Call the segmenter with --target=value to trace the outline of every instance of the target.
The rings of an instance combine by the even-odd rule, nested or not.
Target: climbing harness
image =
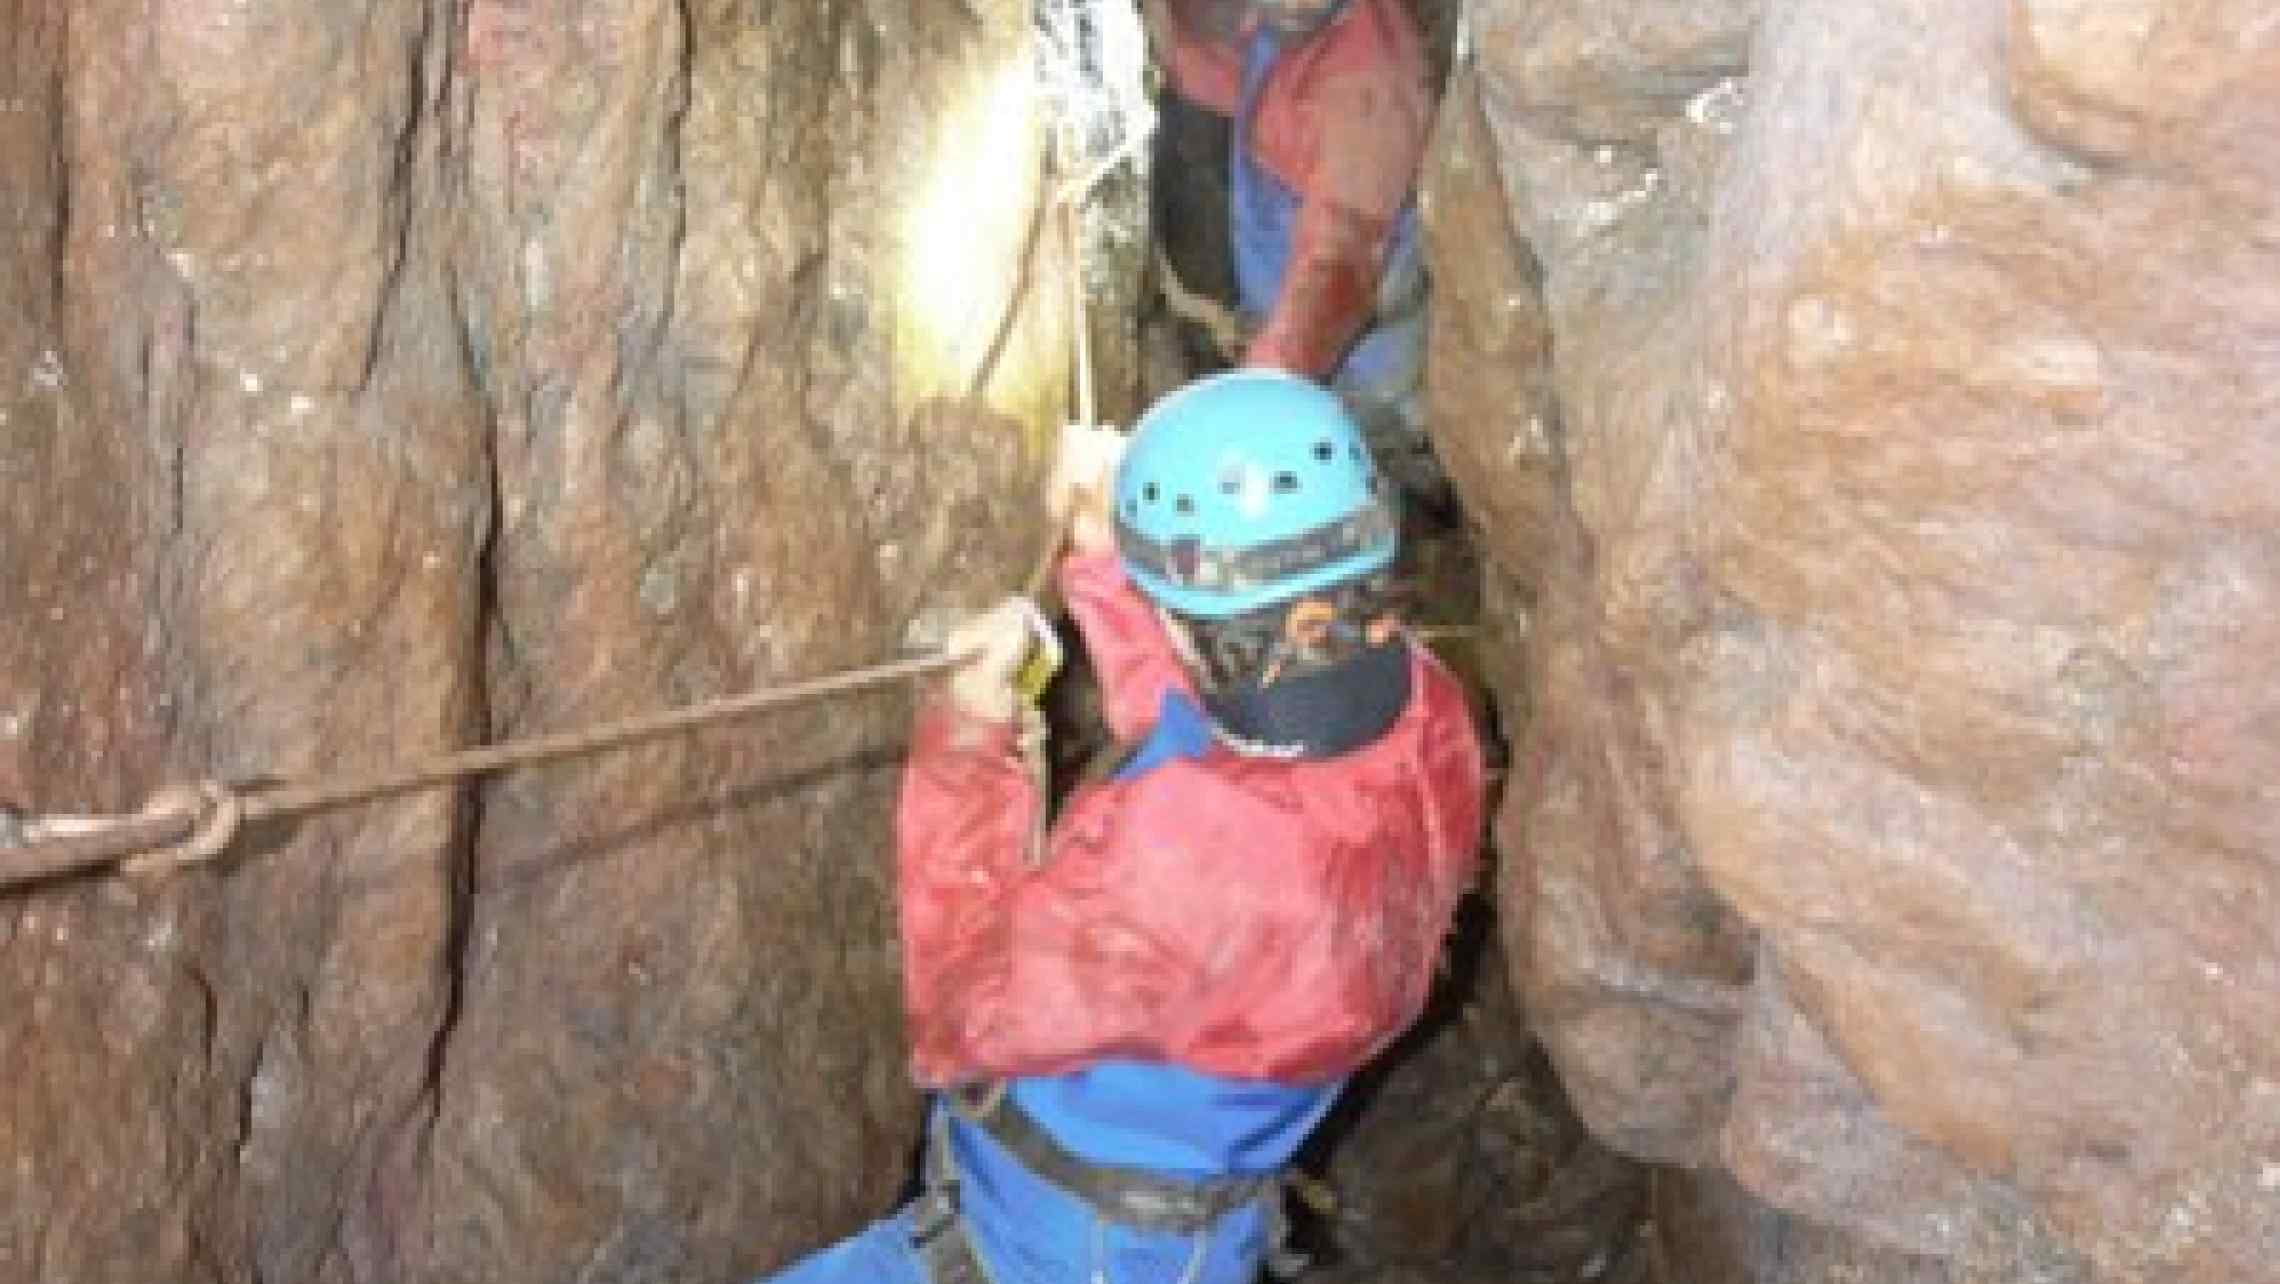
[[[1140,1170],[1092,1164],[1070,1153],[1012,1101],[1002,1081],[962,1086],[944,1091],[930,1121],[923,1164],[924,1190],[911,1210],[911,1237],[930,1284],[995,1284],[961,1215],[961,1176],[949,1133],[953,1119],[976,1126],[1031,1172],[1092,1210],[1095,1264],[1104,1259],[1104,1238],[1111,1224],[1145,1232],[1191,1237],[1194,1242],[1182,1279],[1193,1279],[1200,1269],[1208,1236],[1223,1218],[1254,1202],[1262,1209],[1270,1278],[1291,1280],[1307,1265],[1305,1257],[1292,1251],[1283,1195],[1289,1174],[1235,1176],[1188,1183]]]
[[[979,1128],[1031,1172],[1084,1202],[1102,1219],[1143,1231],[1179,1235],[1199,1234],[1242,1206],[1279,1196],[1280,1178],[1274,1174],[1219,1177],[1189,1183],[1139,1169],[1094,1165],[1068,1151],[1022,1109],[998,1084],[951,1089],[941,1095],[958,1117]]]
[[[958,1168],[948,1140],[948,1110],[937,1110],[930,1124],[924,1159],[924,1191],[911,1210],[912,1242],[921,1261],[928,1284],[995,1284],[960,1216]]]

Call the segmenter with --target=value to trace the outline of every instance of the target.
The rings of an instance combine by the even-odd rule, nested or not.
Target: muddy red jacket
[[[1126,780],[1091,785],[1070,800],[1032,867],[1031,828],[1043,800],[1016,750],[1013,725],[971,719],[942,696],[921,707],[898,812],[900,901],[908,1025],[917,1077],[931,1086],[979,1078],[1062,1073],[1108,1057],[1170,1063],[1215,1076],[1305,1083],[1347,1074],[1416,1018],[1432,978],[1455,901],[1475,872],[1484,779],[1476,736],[1460,686],[1420,648],[1409,707],[1378,741],[1332,760],[1296,761],[1238,755],[1221,745]],[[1165,633],[1111,555],[1069,558],[1061,582],[1100,679],[1108,721],[1120,740],[1145,733],[1167,692],[1189,690]]]
[[[1182,97],[1235,120],[1234,214],[1239,276],[1249,269],[1274,283],[1261,328],[1244,355],[1247,364],[1276,366],[1318,378],[1326,377],[1374,313],[1380,268],[1415,181],[1429,133],[1432,106],[1423,40],[1403,0],[1353,0],[1316,35],[1284,47],[1264,49],[1256,20],[1237,26],[1212,11],[1226,0],[1162,0],[1165,71]],[[1250,194],[1261,186],[1283,193],[1283,198]]]

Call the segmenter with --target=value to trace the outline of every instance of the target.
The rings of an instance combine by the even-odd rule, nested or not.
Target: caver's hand
[[[1126,437],[1113,427],[1070,424],[1063,428],[1055,464],[1048,482],[1046,506],[1054,522],[1067,522],[1070,546],[1080,553],[1097,553],[1113,548],[1114,536],[1110,497],[1117,466],[1124,450]]]
[[[952,698],[962,712],[979,719],[1003,722],[1012,718],[1021,700],[1015,683],[1037,638],[1036,608],[1024,598],[1010,597],[953,628],[946,641],[946,650],[971,657],[951,674],[949,687]]]

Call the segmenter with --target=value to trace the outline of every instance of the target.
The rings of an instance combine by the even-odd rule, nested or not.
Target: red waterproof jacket
[[[1349,1073],[1413,1021],[1426,995],[1456,900],[1475,873],[1484,769],[1461,687],[1420,647],[1409,708],[1377,742],[1330,760],[1294,761],[1239,755],[1223,747],[1085,789],[1068,802],[1035,869],[1024,860],[1041,797],[1015,750],[1013,725],[972,719],[942,695],[921,707],[898,811],[899,883],[908,1028],[917,1079],[931,1086],[983,1078],[1064,1073],[1110,1057],[1170,1063],[1224,1077],[1310,1083]],[[1112,731],[1128,742],[1147,731],[1166,691],[1189,689],[1166,634],[1111,554],[1069,557],[1061,583],[1097,670]]]
[[[1323,378],[1371,318],[1388,239],[1414,185],[1429,134],[1432,104],[1423,39],[1403,0],[1355,0],[1304,44],[1283,51],[1270,72],[1247,130],[1238,122],[1236,142],[1298,198],[1301,205],[1289,263],[1276,302],[1245,353],[1245,362]],[[1209,11],[1226,0],[1155,0],[1163,17],[1165,71],[1177,92],[1198,105],[1231,118],[1239,112],[1243,53],[1256,19],[1233,29]]]

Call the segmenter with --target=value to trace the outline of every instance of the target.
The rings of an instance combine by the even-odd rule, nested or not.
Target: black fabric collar
[[[1240,751],[1307,759],[1331,759],[1371,743],[1393,725],[1407,705],[1413,680],[1407,641],[1398,637],[1383,646],[1364,648],[1345,661],[1261,686],[1252,680],[1202,694],[1202,700],[1221,733]]]

